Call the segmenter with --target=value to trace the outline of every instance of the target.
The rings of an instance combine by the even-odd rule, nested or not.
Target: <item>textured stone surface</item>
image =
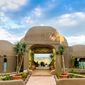
[[[56,83],[54,77],[55,76],[31,76],[29,80],[26,85],[56,85]]]
[[[51,76],[51,71],[50,70],[42,69],[38,69],[34,70],[32,75],[35,76]]]

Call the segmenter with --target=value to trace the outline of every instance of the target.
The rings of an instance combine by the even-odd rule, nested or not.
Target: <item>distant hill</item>
[[[38,57],[40,56],[36,57],[38,56],[34,57],[34,61],[37,62],[38,60],[38,63],[43,62],[49,64],[50,64],[51,60],[51,58],[49,57]]]

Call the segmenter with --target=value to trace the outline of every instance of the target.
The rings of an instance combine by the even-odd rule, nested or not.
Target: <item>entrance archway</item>
[[[34,59],[34,55],[32,57],[31,52],[34,52],[34,54],[49,54],[53,54],[53,61],[54,59],[53,64],[53,69],[51,70],[55,70],[56,66],[56,57],[55,48],[53,46],[49,45],[34,45],[30,47],[29,54],[29,68],[33,68],[32,67],[33,62],[32,62]]]

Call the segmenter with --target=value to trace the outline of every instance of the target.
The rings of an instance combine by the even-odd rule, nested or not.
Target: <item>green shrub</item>
[[[71,72],[72,73],[74,73],[74,69],[72,67]]]
[[[22,73],[22,78],[26,78],[27,77],[27,73]]]
[[[27,73],[22,73],[22,79],[24,82],[27,76]]]
[[[1,75],[0,77],[0,81],[3,81],[3,79]]]
[[[25,81],[25,78],[22,78],[23,81]]]
[[[6,76],[5,80],[11,80],[11,78],[10,74],[6,74],[5,76]]]
[[[74,78],[76,76],[73,74],[74,73],[68,75],[69,78]]]
[[[57,78],[60,79],[60,74],[62,73],[57,73]]]

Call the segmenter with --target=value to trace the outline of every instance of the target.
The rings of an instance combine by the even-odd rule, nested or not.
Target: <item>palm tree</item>
[[[51,60],[53,57],[52,53],[50,56]]]
[[[56,49],[56,55],[60,54],[59,53],[58,49],[57,51]]]
[[[51,53],[50,57],[52,61],[51,62],[52,66],[54,63],[54,58],[52,57],[54,57]]]
[[[31,51],[31,55],[32,65],[34,64],[34,51]]]
[[[56,50],[56,54],[58,57],[59,54],[59,50]],[[60,68],[61,66],[58,58],[57,58]]]
[[[59,52],[62,58],[63,70],[63,74],[65,74],[65,67],[64,58],[63,54],[64,54],[65,47],[61,44],[59,46]]]
[[[15,45],[15,47],[13,48],[17,55],[17,70],[16,75],[19,75],[19,72],[21,68],[24,56],[25,52],[27,52],[26,48],[27,44],[27,43],[24,42],[22,43],[17,42]],[[19,59],[20,59],[20,60],[19,61]]]

